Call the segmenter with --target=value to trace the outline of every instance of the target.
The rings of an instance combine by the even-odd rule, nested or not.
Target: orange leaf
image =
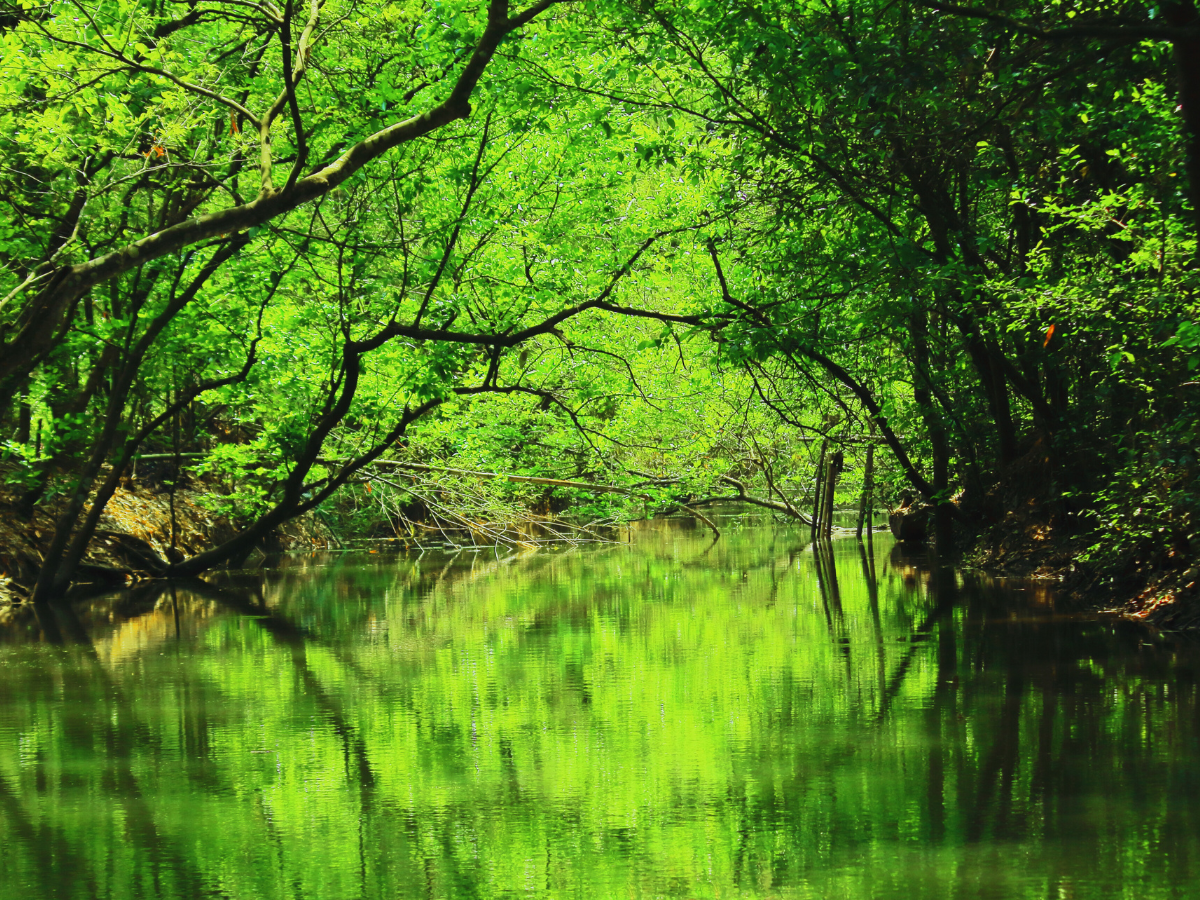
[[[1051,340],[1054,334],[1055,330],[1055,324],[1051,324],[1046,332],[1044,341],[1043,348],[1047,347]]]

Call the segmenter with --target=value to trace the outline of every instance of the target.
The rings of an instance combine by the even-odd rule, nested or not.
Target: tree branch
[[[0,348],[0,403],[6,402],[14,384],[27,374],[50,345],[67,312],[80,297],[94,286],[144,264],[201,241],[253,228],[330,192],[368,164],[395,147],[417,139],[471,114],[469,99],[501,41],[512,32],[562,0],[541,0],[510,20],[505,0],[491,0],[487,25],[448,96],[426,112],[384,128],[357,142],[336,160],[279,192],[263,193],[250,202],[186,220],[86,262],[57,270],[44,288],[20,316],[15,335]],[[200,92],[231,107],[254,123],[258,121],[246,108],[205,89]],[[173,79],[171,75],[127,61],[139,69]],[[91,52],[111,53],[74,42],[68,42]]]
[[[1046,29],[1003,14],[959,4],[938,2],[938,0],[916,0],[917,5],[950,15],[980,19],[996,23],[1022,34],[1047,40],[1098,39],[1122,42],[1134,42],[1143,40],[1174,41],[1184,38],[1198,36],[1195,28],[1149,25],[1138,23],[1096,24],[1080,24],[1058,28]]]

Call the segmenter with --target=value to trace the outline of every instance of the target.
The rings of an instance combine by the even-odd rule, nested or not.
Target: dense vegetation
[[[932,507],[940,546],[1035,508],[1047,526],[1090,537],[1093,558],[1107,566],[1185,564],[1196,554],[1197,217],[1200,26],[1193,4],[1084,3],[792,2],[398,2],[374,1],[4,2],[0,30],[0,407],[5,477],[15,522],[54,512],[29,588],[36,599],[64,591],[78,578],[108,500],[136,483],[138,459],[169,458],[154,486],[196,486],[238,529],[209,550],[142,561],[151,574],[193,575],[240,558],[287,520],[316,509],[333,515],[342,488],[366,492],[398,523],[456,522],[496,537],[495,520],[537,510],[582,522],[652,514],[735,495],[806,521],[816,507],[813,486],[844,464],[843,501],[861,486],[875,450],[884,501],[908,490]],[[463,471],[517,474],[526,482],[478,478]]]

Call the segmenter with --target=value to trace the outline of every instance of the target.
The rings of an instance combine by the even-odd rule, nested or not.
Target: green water
[[[733,530],[714,546],[698,531],[662,526],[640,532],[631,545],[503,559],[487,554],[396,559],[382,554],[291,560],[276,570],[230,578],[211,588],[125,594],[53,610],[16,610],[0,627],[0,897],[467,898],[1155,898],[1200,896],[1200,713],[1195,646],[1113,623],[1063,614],[1047,589],[920,567],[877,538],[869,558],[853,540],[834,542],[832,557],[816,557],[799,531]]]

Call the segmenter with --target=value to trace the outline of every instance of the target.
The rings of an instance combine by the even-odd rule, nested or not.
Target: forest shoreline
[[[962,563],[997,577],[1019,577],[1055,582],[1068,602],[1088,611],[1114,615],[1164,630],[1200,630],[1200,568],[1169,551],[1159,555],[1161,561],[1151,565],[1139,565],[1127,559],[1102,563],[1086,559],[1093,536],[1055,526],[1045,519],[1012,517],[977,534],[962,556]]]
[[[994,577],[1028,578],[1054,583],[1071,604],[1094,613],[1107,613],[1164,630],[1200,630],[1200,570],[1194,565],[1161,565],[1149,568],[1103,566],[1080,561],[1087,548],[1088,536],[1054,527],[1044,516],[1010,516],[970,537],[954,564],[980,570]],[[211,512],[211,493],[197,488],[180,489],[174,496],[174,541],[170,492],[131,486],[119,490],[104,513],[101,535],[85,561],[87,575],[79,585],[89,594],[99,587],[130,587],[156,578],[154,561],[165,562],[179,553],[195,553],[228,539],[237,529],[228,517]],[[0,603],[14,606],[27,602],[37,568],[53,533],[54,502],[40,506],[32,519],[24,521],[17,515],[15,494],[0,491]],[[364,535],[341,534],[311,514],[288,522],[254,548],[253,556],[327,548]]]
[[[217,496],[207,491],[188,488],[172,493],[145,487],[128,486],[118,489],[105,508],[97,533],[82,564],[78,587],[89,594],[99,587],[126,588],[156,578],[156,567],[218,544],[237,533],[238,527],[229,517],[213,512],[204,502]],[[54,523],[65,502],[60,496],[38,506],[30,519],[19,515],[17,494],[0,488],[0,604],[19,605],[29,600],[39,567],[54,534]],[[288,521],[253,547],[252,556],[328,547],[335,535],[311,513]]]
[[[18,521],[38,521],[9,572],[47,602],[97,578],[195,575],[244,562],[297,517],[354,514],[333,528],[419,536],[445,545],[556,542],[563,509],[590,528],[738,499],[829,532],[834,498],[923,507],[941,547],[1042,506],[1058,528],[1092,534],[1081,556],[1059,532],[1038,532],[1047,571],[1063,574],[1080,558],[1103,559],[1104,582],[1155,612],[1189,587],[1169,574],[1200,546],[1200,304],[1200,67],[1179,67],[1200,31],[1198,11],[1179,9],[1190,25],[1165,27],[1157,10],[1015,8],[999,18],[919,3],[887,3],[847,18],[839,7],[799,4],[503,3],[287,8],[277,14],[244,5],[178,17],[171,4],[106,8],[84,36],[73,6],[7,17],[0,26],[13,65],[4,79],[0,250],[0,468]],[[228,538],[190,553],[178,523],[153,500],[155,532],[100,523],[102,510],[129,485],[165,487],[220,493],[197,517],[229,516]],[[119,55],[107,33],[153,35],[153,66]],[[407,21],[366,35],[358,22]]]

